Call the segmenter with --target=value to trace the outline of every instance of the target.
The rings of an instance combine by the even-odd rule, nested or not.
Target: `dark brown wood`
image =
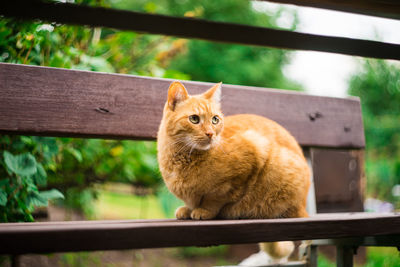
[[[20,267],[20,256],[18,255],[13,255],[9,258],[11,258],[11,267]]]
[[[286,4],[292,4],[300,6],[321,8],[339,11],[348,12],[366,15],[376,16],[393,19],[400,19],[400,2],[397,0],[367,0],[369,1],[361,0],[344,0],[340,1],[336,0],[266,0],[264,1]]]
[[[264,241],[301,240],[365,236],[400,235],[400,215],[392,214],[375,214],[361,213],[359,214],[350,214],[318,215],[312,218],[292,219],[248,220],[179,221],[174,220],[146,222],[132,220],[124,221],[51,223],[10,223],[0,224],[0,254],[13,254],[76,251],[105,250],[144,248],[185,246],[205,246],[221,244],[235,244],[252,243]]]
[[[33,135],[135,139],[154,140],[160,122],[170,80],[126,75],[110,74],[32,66],[0,63],[0,133]],[[299,92],[230,85],[223,85],[223,110],[226,115],[242,113],[251,113],[269,117],[287,128],[303,146],[343,147],[360,148],[365,145],[359,98],[346,99],[312,96]],[[199,82],[184,82],[190,93],[195,94],[205,91],[212,84]]]
[[[353,267],[353,254],[354,248],[348,247],[342,247],[338,246],[336,252],[336,261],[337,267]]]
[[[398,247],[400,244],[400,236],[398,235],[396,236],[386,236],[364,237],[352,238],[330,239],[323,239],[314,241],[313,244],[321,246],[333,246],[331,245],[338,246],[358,247],[363,246],[373,246],[394,247]]]
[[[105,27],[155,34],[169,35],[187,38],[195,38],[213,41],[251,45],[266,46],[289,49],[306,50],[339,53],[349,55],[377,58],[400,60],[400,45],[380,42],[339,37],[331,37],[258,27],[228,23],[216,22],[198,19],[174,17],[95,7],[64,3],[46,3],[35,0],[0,1],[0,14],[11,17],[26,19],[38,19],[46,21],[67,24],[87,25],[97,27]]]
[[[316,197],[317,209],[317,213],[338,212],[356,212],[363,211],[364,192],[363,157],[363,151],[359,150],[340,150],[311,148],[311,153]]]

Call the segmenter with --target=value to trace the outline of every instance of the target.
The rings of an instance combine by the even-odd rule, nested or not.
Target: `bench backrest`
[[[5,133],[81,137],[98,137],[116,139],[155,139],[167,93],[167,88],[172,80],[136,76],[102,73],[0,63],[0,132]],[[356,149],[363,148],[365,144],[359,99],[354,97],[346,99],[306,95],[300,92],[232,85],[223,85],[222,108],[225,115],[244,113],[251,113],[265,116],[278,122],[290,131],[302,146],[311,147],[351,148]],[[191,94],[200,93],[212,85],[208,83],[183,81]]]
[[[170,80],[126,75],[100,73],[53,68],[0,63],[0,133],[8,134],[56,136],[117,139],[155,140]],[[232,85],[223,85],[223,96],[222,107],[225,115],[244,113],[251,113],[265,116],[278,122],[290,131],[297,139],[309,157],[313,166],[317,206],[319,212],[339,211],[362,211],[362,155],[360,151],[365,145],[361,112],[359,99],[354,97],[343,99],[308,95],[300,92]],[[197,94],[210,87],[210,83],[183,81],[191,94]]]

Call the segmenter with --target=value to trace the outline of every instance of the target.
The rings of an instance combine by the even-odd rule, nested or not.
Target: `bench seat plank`
[[[116,139],[126,139],[155,140],[167,94],[167,90],[171,80],[127,75],[111,74],[43,67],[0,63],[0,133],[53,136],[90,137]],[[363,148],[365,144],[360,103],[359,99],[354,97],[345,99],[328,97],[312,96],[299,92],[243,86],[227,85],[223,84],[223,110],[226,115],[249,113],[265,116],[280,123],[294,135],[302,146],[311,146],[345,148]],[[202,92],[212,85],[208,83],[183,81],[190,93],[194,94]]]
[[[400,235],[400,214],[352,213],[350,214],[328,214],[316,215],[310,218],[279,219],[261,220],[214,220],[208,221],[146,220],[62,222],[26,223],[10,223],[0,224],[0,254],[14,254],[77,251],[108,250],[186,246],[206,246],[222,244],[254,243],[264,241],[295,240],[302,240],[367,236]]]

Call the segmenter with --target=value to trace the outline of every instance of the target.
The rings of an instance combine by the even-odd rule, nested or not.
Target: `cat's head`
[[[182,83],[175,81],[170,86],[168,92],[168,98],[164,108],[164,122],[167,135],[173,139],[173,144],[187,148],[187,150],[207,150],[218,144],[223,127],[223,115],[220,108],[221,88],[221,83],[217,84],[204,93],[199,95],[189,95]]]

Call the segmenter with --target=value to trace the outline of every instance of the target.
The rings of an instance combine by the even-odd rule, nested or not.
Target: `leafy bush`
[[[156,147],[154,142],[136,141],[130,141],[126,140],[122,141],[113,140],[91,139],[57,138],[60,145],[60,151],[57,157],[57,175],[51,176],[49,180],[52,186],[65,190],[71,187],[83,189],[89,187],[92,183],[115,182],[122,182],[132,184],[136,186],[150,187],[158,185],[161,178],[158,170],[158,166],[156,156]]]
[[[396,184],[400,184],[400,96],[400,70],[399,66],[380,60],[365,60],[362,64],[362,70],[351,78],[349,86],[349,90],[350,94],[361,97],[362,110],[365,128],[366,142],[366,160],[367,194],[370,196],[397,203],[397,208],[400,208],[400,200],[392,195],[392,189]]]
[[[93,29],[82,27],[19,21],[11,19],[0,18],[0,62],[17,63],[98,71],[149,75],[153,76],[157,73],[163,75],[154,59],[159,50],[159,46],[170,41],[168,38],[103,29]],[[49,188],[56,188],[66,195],[66,201],[60,204],[82,211],[89,216],[93,214],[92,204],[97,192],[92,187],[93,183],[116,180],[143,186],[153,186],[160,181],[157,167],[155,144],[148,142],[116,141],[89,139],[55,138],[23,137],[20,141],[19,137],[11,137],[3,136],[0,142],[0,146],[7,146],[7,151],[13,154],[19,154],[17,149],[22,140],[31,144],[25,144],[26,152],[31,152],[40,148],[35,145],[36,140],[51,142],[43,153],[43,158],[49,161],[44,168],[48,171],[47,185],[33,184]],[[8,199],[9,190],[15,188],[2,185],[0,198],[5,202],[12,203]],[[4,209],[1,205],[2,221],[15,220],[9,218],[14,211],[10,208]],[[30,205],[25,215],[17,219],[30,221],[33,219],[31,215],[33,209]],[[181,75],[178,71],[167,73],[171,77]],[[48,157],[50,152],[54,152],[50,161]],[[15,197],[24,197],[18,193]],[[44,166],[40,160],[36,158],[38,162]],[[8,137],[10,144],[6,143]],[[6,192],[8,197],[4,200]],[[22,201],[20,205],[26,202]]]
[[[18,137],[0,136],[0,145],[3,149],[0,161],[0,222],[33,221],[32,213],[35,207],[47,206],[49,200],[63,198],[63,194],[56,189],[46,190],[39,190],[39,188],[47,185],[47,170],[51,169],[54,164],[53,158],[58,151],[54,138],[28,137]],[[15,154],[8,152],[12,150]]]

